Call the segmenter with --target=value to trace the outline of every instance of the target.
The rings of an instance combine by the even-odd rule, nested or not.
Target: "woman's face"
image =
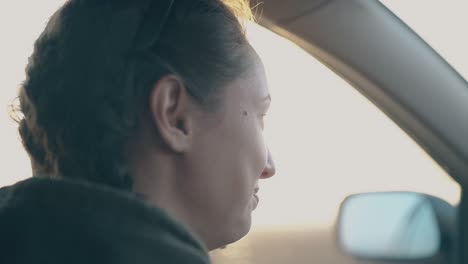
[[[190,169],[190,180],[182,182],[183,191],[191,213],[197,219],[192,219],[201,231],[208,248],[213,249],[236,241],[248,233],[251,225],[251,213],[257,207],[258,199],[256,192],[259,187],[258,179],[265,179],[274,176],[275,169],[271,155],[264,141],[263,132],[263,117],[267,112],[271,100],[263,66],[259,61],[246,76],[235,81],[228,85],[223,96],[223,106],[216,112],[200,118],[194,135],[192,151],[186,155],[185,165]]]
[[[157,82],[150,96],[150,117],[152,121],[144,123],[140,132],[131,145],[128,154],[130,171],[134,181],[134,190],[155,205],[165,209],[180,221],[186,224],[196,236],[204,242],[205,246],[210,250],[235,242],[247,234],[251,225],[251,214],[258,204],[257,192],[259,187],[258,180],[272,177],[275,173],[274,164],[263,137],[263,117],[267,113],[271,99],[269,93],[265,74],[262,63],[258,60],[250,69],[250,72],[223,87],[220,107],[213,111],[202,109],[188,94],[181,81],[176,76],[166,76]]]

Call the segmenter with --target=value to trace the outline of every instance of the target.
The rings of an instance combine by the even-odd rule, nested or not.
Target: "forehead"
[[[238,100],[243,104],[249,104],[257,102],[263,99],[269,95],[269,89],[267,80],[263,64],[260,60],[261,59],[257,59],[249,68],[249,70],[231,84],[226,91],[227,99],[232,102]]]

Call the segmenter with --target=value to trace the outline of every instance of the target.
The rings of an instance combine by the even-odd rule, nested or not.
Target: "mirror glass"
[[[340,219],[338,223],[338,236],[342,249],[353,256],[377,259],[422,259],[434,256],[440,248],[440,231],[434,210],[429,200],[424,195],[415,193],[372,193],[350,196],[342,205],[340,212]]]

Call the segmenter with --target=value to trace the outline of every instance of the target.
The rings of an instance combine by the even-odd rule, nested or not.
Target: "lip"
[[[254,194],[257,194],[259,191],[259,187],[256,187],[254,190]]]
[[[256,194],[253,195],[253,196],[256,200],[258,204],[259,201],[260,200],[258,195]]]
[[[252,210],[255,210],[257,207],[259,203],[259,199],[260,200],[257,194],[255,193],[254,192],[253,197],[255,200],[255,202],[254,202]]]

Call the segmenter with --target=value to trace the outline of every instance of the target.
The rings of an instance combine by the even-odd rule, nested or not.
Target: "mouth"
[[[257,207],[259,203],[259,199],[260,201],[258,194],[257,194],[259,190],[258,186],[257,188],[255,188],[253,196],[254,199],[253,206],[252,210],[255,210]]]
[[[259,198],[257,194],[255,194],[253,195],[252,204],[252,210],[255,210],[257,207],[259,203]]]

